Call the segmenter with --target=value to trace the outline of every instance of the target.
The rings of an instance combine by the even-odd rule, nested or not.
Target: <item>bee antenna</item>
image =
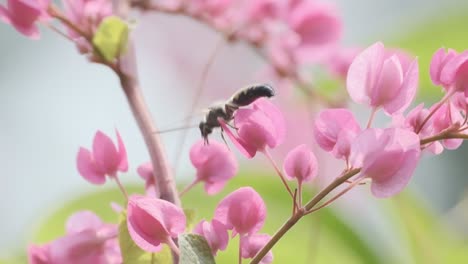
[[[198,127],[198,125],[191,125],[189,126],[178,127],[174,128],[168,129],[156,131],[153,132],[153,134],[161,134],[169,132],[177,131],[186,129]]]

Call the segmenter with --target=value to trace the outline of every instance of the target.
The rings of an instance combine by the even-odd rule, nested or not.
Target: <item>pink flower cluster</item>
[[[153,2],[151,6],[142,1],[135,1],[135,6],[148,10],[161,11],[165,10],[171,13],[180,13],[200,20],[226,35],[229,40],[244,40],[262,51],[269,63],[268,72],[272,72],[281,79],[285,77],[296,80],[299,76],[302,66],[314,64],[323,64],[332,70],[331,72],[342,77],[346,76],[347,68],[356,53],[356,49],[343,48],[339,45],[342,35],[343,25],[336,6],[327,1],[291,0],[280,1],[276,0],[257,0],[253,1],[247,0],[236,1],[230,0],[205,0],[183,1],[171,1]]]
[[[197,224],[193,232],[200,235],[204,236],[212,250],[213,254],[216,255],[218,250],[225,250],[229,241],[228,230],[232,230],[232,238],[239,234],[241,238],[240,241],[241,252],[243,258],[253,258],[257,253],[270,239],[269,235],[256,233],[263,227],[266,217],[266,207],[261,197],[256,191],[249,187],[242,187],[228,195],[220,202],[215,210],[214,219],[210,222],[203,220]],[[271,263],[273,259],[273,255],[270,251],[262,260],[263,264]]]
[[[418,68],[416,60],[411,60],[401,53],[385,49],[382,43],[378,42],[365,50],[355,58],[349,69],[347,79],[347,88],[351,98],[357,103],[364,104],[372,109],[372,114],[366,129],[362,129],[350,111],[346,109],[329,109],[321,111],[318,115],[314,127],[314,136],[319,146],[339,159],[345,159],[349,168],[361,168],[361,176],[372,179],[371,190],[376,197],[387,197],[397,194],[407,185],[417,165],[423,148],[438,155],[445,148],[454,149],[460,146],[462,139],[445,139],[440,142],[433,140],[426,144],[424,140],[447,132],[462,133],[466,129],[467,103],[468,57],[466,52],[459,54],[452,50],[447,53],[442,48],[434,54],[430,72],[434,84],[443,86],[447,94],[442,100],[428,109],[421,105],[417,106],[406,115],[403,114],[414,98],[418,84]],[[371,127],[373,115],[380,108],[393,118],[390,127],[381,129]]]

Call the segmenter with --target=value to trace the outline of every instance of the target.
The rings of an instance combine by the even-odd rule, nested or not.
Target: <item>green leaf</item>
[[[180,264],[216,264],[210,248],[207,242],[204,237],[194,234],[181,234],[178,241],[180,250]]]
[[[127,227],[127,222],[125,213],[122,213],[119,225],[119,245],[121,250],[123,263],[134,264],[149,264],[147,263],[156,264],[165,264],[172,263],[172,258],[170,250],[166,245],[160,252],[154,253],[150,253],[143,250],[136,245],[130,236]]]
[[[118,17],[114,16],[109,16],[102,21],[97,30],[92,40],[94,47],[99,55],[101,55],[106,61],[110,62],[112,61],[124,52],[125,52],[127,44],[129,32],[129,28],[127,23],[122,20]]]

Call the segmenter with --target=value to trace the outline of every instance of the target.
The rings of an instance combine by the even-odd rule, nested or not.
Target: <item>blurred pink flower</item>
[[[175,238],[185,230],[186,220],[183,210],[170,202],[152,197],[147,197],[139,195],[133,195],[129,197],[127,209],[127,225],[129,233],[134,242],[142,249],[149,252],[158,252],[162,248],[160,243],[172,243],[168,240]]]
[[[120,250],[117,239],[117,226],[112,224],[105,224],[93,213],[89,211],[82,211],[76,213],[69,218],[66,225],[67,234],[63,237],[42,246],[30,246],[28,249],[28,256],[30,263],[40,264],[41,263],[65,263],[84,264],[88,263],[105,264],[117,264],[122,262]]]
[[[307,146],[303,144],[298,146],[289,152],[286,157],[284,161],[283,169],[285,173],[286,178],[291,180],[296,179],[300,185],[304,182],[310,181],[316,177],[318,173],[318,164],[317,159],[314,154]]]
[[[361,130],[359,125],[352,112],[347,109],[336,108],[338,109],[326,109],[320,112],[317,116],[314,123],[314,136],[317,143],[322,149],[333,154],[336,158],[343,159],[347,159],[350,152],[350,145],[357,135]]]
[[[271,238],[271,236],[267,234],[251,234],[253,235],[243,236],[241,238],[241,245],[242,257],[247,259],[255,257],[255,256],[267,243]],[[273,254],[270,250],[263,258],[260,262],[262,264],[268,264],[272,262],[273,260]]]
[[[112,0],[62,0],[64,7],[66,15],[70,21],[77,25],[82,30],[92,35],[98,27],[102,20],[106,17],[112,15],[113,11]],[[69,31],[70,37],[76,38],[80,37],[78,33],[74,31],[70,27]]]
[[[419,75],[417,60],[415,60],[408,66],[400,53],[388,53],[381,42],[377,42],[365,50],[356,57],[349,68],[347,79],[347,89],[350,96],[356,103],[366,104],[375,109],[382,107],[386,113],[390,115],[403,112],[407,108],[414,98],[418,84],[418,73]]]
[[[127,156],[125,147],[118,131],[116,130],[118,145],[118,150],[110,138],[101,131],[97,131],[94,138],[92,152],[89,150],[82,147],[79,150],[77,157],[77,167],[80,174],[88,181],[94,184],[101,184],[105,183],[105,176],[116,177],[117,171],[126,172],[128,168]]]
[[[139,174],[141,178],[145,180],[145,190],[147,195],[152,196],[159,197],[159,191],[157,187],[156,189],[156,184],[154,178],[152,162],[146,162],[138,167],[137,169],[137,173]]]
[[[190,148],[190,159],[193,165],[197,169],[196,178],[193,184],[200,182],[205,182],[205,191],[211,195],[215,194],[222,190],[227,181],[236,175],[238,170],[238,166],[237,161],[234,155],[224,144],[211,140],[210,144],[206,145],[203,140],[199,140]]]
[[[250,187],[241,187],[224,198],[218,205],[215,211],[214,219],[224,224],[229,230],[233,230],[232,237],[238,234],[242,235],[253,234],[260,230],[265,222],[266,214],[266,207],[263,200],[257,192]]]
[[[464,118],[456,107],[450,102],[443,104],[434,114],[431,119],[432,119],[431,125],[433,130],[433,134],[437,134],[443,131],[448,130],[454,128],[458,129],[464,121]],[[445,148],[453,150],[459,148],[463,142],[463,139],[445,139],[440,142]],[[431,109],[431,111],[435,108],[435,104]]]
[[[298,47],[300,40],[297,34],[285,33],[284,34],[280,34],[270,39],[267,43],[267,54],[269,58],[271,64],[277,73],[281,76],[287,76],[294,73],[297,69],[298,65],[298,61],[296,57],[295,51]]]
[[[7,0],[7,7],[0,5],[0,19],[4,22],[13,26],[17,30],[24,35],[32,39],[38,39],[40,35],[39,30],[36,24],[41,18],[46,16],[47,11],[46,11],[50,1],[42,0]]]
[[[350,48],[334,47],[329,57],[327,58],[326,63],[329,69],[333,75],[345,80],[347,76],[348,70],[355,57],[362,51],[358,48]]]
[[[243,154],[248,158],[254,157],[257,151],[264,151],[267,147],[274,148],[284,141],[286,133],[285,120],[280,110],[272,103],[267,99],[262,98],[257,100],[253,103],[251,108],[243,108],[236,111],[234,119],[234,123],[237,130],[237,136],[233,134],[228,126],[224,122],[220,122],[221,126],[232,141],[241,152]]]
[[[194,227],[193,233],[198,234],[204,237],[207,241],[212,251],[212,253],[215,257],[217,255],[217,251],[220,250],[222,251],[226,249],[229,239],[229,238],[226,226],[222,223],[216,220],[212,220],[211,223],[204,220],[202,220]]]
[[[363,131],[354,141],[351,149],[350,162],[354,168],[362,168],[361,173],[365,177],[372,179],[371,188],[373,195],[379,198],[384,198],[392,196],[398,193],[408,184],[420,158],[420,140],[417,134],[411,131],[398,128],[378,129],[371,128]]]
[[[443,70],[447,63],[457,56],[458,54],[455,50],[451,49],[448,50],[448,52],[445,52],[445,48],[439,48],[434,54],[431,61],[430,66],[430,75],[432,82],[436,85],[442,85],[447,91],[453,81],[448,79],[446,83],[445,80],[441,80],[443,79],[447,79],[441,76]]]
[[[49,246],[50,245],[46,244],[41,246],[35,245],[29,245],[27,250],[28,258],[28,263],[31,264],[52,264],[50,257],[49,250]]]
[[[455,91],[464,92],[465,96],[468,96],[468,49],[458,55],[454,50],[449,50],[447,54],[443,54],[443,50],[439,50],[435,54],[431,63],[431,79],[434,71],[439,73],[439,82],[444,86],[447,91],[454,89]],[[437,74],[436,76],[436,82],[437,80]]]
[[[330,44],[337,42],[341,38],[342,32],[342,23],[335,6],[325,2],[313,1],[302,1],[295,4],[293,8],[288,13],[288,23],[292,30],[296,32],[300,37],[300,46],[303,48],[313,47]]]

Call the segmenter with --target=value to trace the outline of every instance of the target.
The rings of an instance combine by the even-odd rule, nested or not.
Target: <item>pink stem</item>
[[[114,177],[113,177],[115,180],[120,190],[124,196],[127,201],[128,201],[128,194],[125,189],[123,185],[121,183],[117,175]]]
[[[262,152],[267,158],[270,163],[271,163],[281,180],[291,197],[294,199],[294,195],[292,191],[287,183],[285,178],[283,174],[272,157],[266,147]]]
[[[453,90],[446,94],[446,95],[436,106],[423,121],[417,130],[415,131],[417,135],[424,127],[424,126],[443,104],[449,100],[451,96],[456,92],[454,91],[456,90],[452,89]]]
[[[242,249],[241,240],[242,242],[241,238],[241,235],[239,235],[239,243],[238,258],[238,264],[242,264]]]
[[[194,181],[185,188],[179,193],[179,197],[181,197],[194,187],[198,182],[196,179],[195,181]]]
[[[375,108],[373,108],[367,124],[366,128],[370,128],[372,124],[374,118],[377,111],[377,109]]]
[[[173,239],[170,237],[169,236],[166,242],[171,249],[173,253],[177,255],[178,256],[180,256],[180,251],[178,247],[175,243]]]
[[[151,116],[148,108],[146,104],[141,90],[139,86],[138,79],[136,75],[136,60],[134,54],[134,50],[133,46],[129,44],[126,56],[125,64],[125,69],[132,69],[133,76],[131,76],[121,70],[122,64],[116,72],[120,79],[121,85],[126,96],[133,114],[139,127],[150,155],[154,173],[154,180],[159,188],[160,198],[168,201],[180,206],[180,201],[176,187],[175,181],[165,152],[159,134],[153,132],[158,130]]]

